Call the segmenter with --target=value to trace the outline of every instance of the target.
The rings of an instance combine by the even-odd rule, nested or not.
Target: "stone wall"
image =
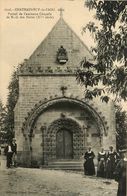
[[[62,86],[67,87],[67,89],[65,92],[65,97],[78,99],[82,101],[95,111],[102,120],[104,124],[107,135],[103,134],[102,144],[107,151],[110,145],[113,145],[115,148],[115,122],[113,102],[109,102],[108,104],[100,102],[100,100],[96,99],[92,101],[86,102],[84,99],[84,88],[77,84],[75,76],[21,76],[19,79],[19,99],[15,108],[15,131],[18,144],[18,148],[19,154],[22,154],[22,156],[19,156],[20,162],[24,162],[27,160],[28,166],[31,158],[36,159],[42,162],[43,149],[42,134],[40,131],[40,127],[46,123],[50,123],[60,117],[61,112],[65,113],[69,118],[76,119],[82,127],[83,125],[82,121],[78,119],[79,115],[78,109],[73,109],[76,107],[71,107],[70,111],[66,107],[62,109],[58,107],[51,112],[50,110],[40,115],[36,121],[36,127],[34,131],[38,132],[34,134],[34,138],[32,140],[32,152],[31,152],[29,139],[24,137],[22,131],[23,123],[25,122],[25,118],[27,118],[29,113],[35,108],[39,101],[44,101],[46,97],[46,99],[51,100],[54,98],[63,97],[62,91],[60,90]],[[96,125],[92,119],[89,123],[91,125],[89,129],[89,136],[87,139],[87,145],[91,145],[91,141],[93,146],[99,143],[99,138],[94,135],[94,141],[91,137],[92,131],[94,134],[94,130],[97,130],[99,125]],[[98,145],[97,150],[101,147]],[[29,130],[25,130],[26,133]],[[83,153],[81,151],[80,155]],[[81,119],[81,114],[80,117]]]

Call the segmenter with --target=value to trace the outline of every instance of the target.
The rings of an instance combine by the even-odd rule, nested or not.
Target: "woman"
[[[106,153],[103,148],[102,148],[100,152],[98,154],[98,162],[97,175],[99,177],[105,177],[105,172],[106,158]]]
[[[95,156],[94,152],[91,150],[91,147],[89,147],[87,152],[85,153],[84,157],[85,161],[84,166],[84,174],[87,175],[91,175],[89,176],[95,175],[95,168],[93,160]]]
[[[107,155],[106,168],[106,178],[113,179],[114,177],[114,171],[116,164],[116,152],[114,151],[112,146],[110,146],[109,149],[109,151]]]

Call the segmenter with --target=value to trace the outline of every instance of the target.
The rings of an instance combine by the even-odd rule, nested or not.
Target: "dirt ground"
[[[116,196],[117,188],[117,184],[118,183],[113,180],[108,180],[95,177],[88,177],[84,176],[82,172],[66,171],[42,169],[15,168],[7,169],[6,170],[5,163],[5,159],[0,162],[1,163],[0,176],[0,196]]]

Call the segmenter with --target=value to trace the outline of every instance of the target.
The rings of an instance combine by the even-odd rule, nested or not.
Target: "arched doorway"
[[[45,165],[49,161],[58,159],[68,159],[79,160],[83,154],[86,147],[93,144],[94,146],[98,144],[101,145],[103,141],[101,139],[104,133],[106,136],[106,132],[103,121],[100,117],[98,113],[90,106],[82,101],[71,98],[58,98],[45,102],[47,103],[42,103],[38,106],[30,113],[23,126],[23,133],[26,140],[33,149],[32,154],[35,149],[35,158],[38,151],[40,161],[42,159]],[[92,128],[88,126],[83,125],[91,125],[90,119],[93,119],[97,127],[93,126]],[[67,151],[66,145],[70,145],[70,152]],[[44,126],[40,127],[41,122],[44,122]],[[41,132],[36,133],[36,129],[38,132],[40,128]],[[64,113],[66,111],[65,115],[60,115]],[[69,141],[65,141],[67,137]],[[60,145],[59,139],[61,139],[61,143]],[[37,148],[37,144],[41,143]],[[33,137],[37,134],[38,137]],[[59,153],[58,149],[61,149]],[[51,114],[51,119],[49,118]],[[49,120],[51,122],[48,124]],[[47,124],[45,125],[45,121]],[[65,136],[68,135],[68,137]],[[62,144],[62,150],[61,148]],[[93,142],[94,139],[94,144]]]
[[[73,157],[73,133],[66,129],[63,128],[59,130],[56,134],[56,158],[59,159],[72,159]]]
[[[82,155],[84,148],[83,143],[84,145],[83,135],[83,131],[77,121],[73,120],[75,119],[68,118],[64,117],[66,118],[61,118],[57,119],[50,124],[46,132],[46,133],[49,137],[48,141],[48,145],[45,142],[45,151],[48,152],[47,158],[48,157],[50,157],[52,159],[80,159],[78,158]],[[50,148],[47,146],[53,147],[49,149]]]

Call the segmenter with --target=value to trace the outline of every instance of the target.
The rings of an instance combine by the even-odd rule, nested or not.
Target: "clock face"
[[[62,46],[61,45],[57,52],[57,62],[61,64],[65,64],[68,60],[68,57],[66,49]]]

